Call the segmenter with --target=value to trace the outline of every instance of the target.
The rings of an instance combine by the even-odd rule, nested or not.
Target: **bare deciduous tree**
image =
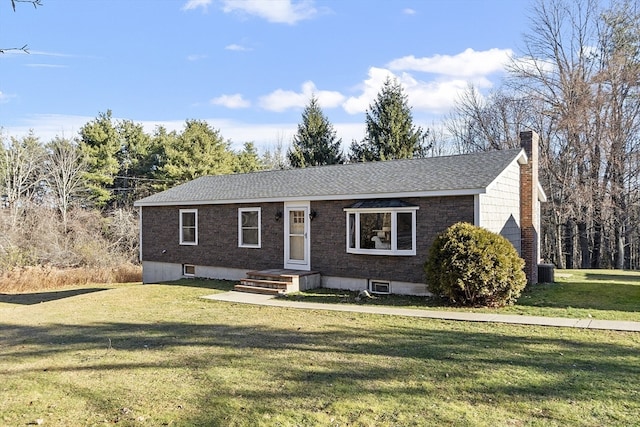
[[[57,137],[47,145],[48,152],[44,164],[44,171],[48,186],[51,193],[55,200],[55,204],[61,215],[63,227],[66,233],[68,221],[67,214],[72,205],[73,201],[84,188],[83,179],[83,173],[85,170],[85,164],[81,153],[77,145],[69,140]]]
[[[460,151],[472,151],[513,147],[520,128],[529,127],[541,133],[541,176],[550,200],[544,207],[543,240],[545,255],[559,266],[592,268],[607,267],[627,268],[633,263],[638,264],[639,237],[636,225],[639,219],[637,201],[639,174],[638,155],[640,132],[640,18],[637,0],[616,0],[606,4],[598,0],[538,0],[533,10],[530,30],[525,36],[523,54],[514,58],[509,68],[507,87],[483,97],[471,88],[460,99],[449,122],[449,130]]]
[[[0,170],[2,174],[0,181],[2,195],[6,197],[6,203],[11,210],[11,224],[15,227],[21,210],[27,207],[37,194],[38,187],[42,180],[42,160],[44,152],[37,137],[30,133],[29,135],[19,139],[11,136],[8,146],[2,150],[0,161]]]

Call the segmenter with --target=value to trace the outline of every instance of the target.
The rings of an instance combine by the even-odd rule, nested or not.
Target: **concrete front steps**
[[[253,271],[248,272],[246,278],[240,280],[240,284],[234,286],[235,291],[275,295],[306,290],[321,287],[321,277],[320,272],[285,269],[267,269],[269,270]]]

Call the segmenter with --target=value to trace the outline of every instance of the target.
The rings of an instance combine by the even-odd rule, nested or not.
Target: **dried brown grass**
[[[140,265],[125,264],[115,267],[97,267],[59,268],[48,266],[18,267],[4,272],[0,278],[0,292],[9,293],[27,292],[48,289],[56,289],[94,283],[129,283],[142,282],[142,269]]]

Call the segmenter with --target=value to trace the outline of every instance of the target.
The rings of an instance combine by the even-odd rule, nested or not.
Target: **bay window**
[[[416,255],[416,212],[419,207],[395,200],[387,200],[377,201],[357,202],[349,208],[345,208],[347,224],[347,253],[382,255]]]

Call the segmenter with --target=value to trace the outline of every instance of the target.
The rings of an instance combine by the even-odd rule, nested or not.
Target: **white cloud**
[[[182,10],[191,10],[196,9],[200,7],[204,10],[206,11],[212,0],[189,0],[183,5]]]
[[[548,60],[540,59],[536,59],[529,57],[523,57],[514,58],[513,64],[514,68],[530,73],[536,74],[538,73],[543,74],[547,74],[552,72],[556,69],[556,65],[552,62]]]
[[[273,150],[278,143],[281,143],[285,151],[290,145],[293,137],[297,131],[298,123],[250,123],[233,120],[212,118],[207,120],[214,128],[219,129],[221,134],[224,138],[232,141],[232,148],[236,150],[242,149],[244,142],[254,142],[259,152],[263,152],[267,150]],[[353,139],[360,140],[364,137],[365,129],[364,123],[356,122],[351,123],[347,122],[341,122],[337,123],[332,123],[337,134],[337,138],[342,138],[342,148],[346,152],[350,144]],[[183,129],[181,127],[176,130]]]
[[[216,105],[220,105],[232,109],[248,108],[251,104],[250,102],[244,99],[241,94],[225,95],[227,94],[211,99],[210,103]]]
[[[484,76],[477,76],[466,78],[454,76],[440,76],[436,79],[426,81],[417,79],[410,73],[395,74],[391,71],[383,68],[371,67],[368,74],[368,78],[357,88],[361,91],[361,95],[349,97],[342,105],[345,111],[350,114],[357,114],[365,112],[374,101],[381,89],[385,80],[389,77],[396,79],[401,84],[408,99],[408,103],[416,111],[420,111],[431,114],[442,114],[448,111],[470,83],[481,90],[492,87],[493,83]]]
[[[64,65],[54,64],[34,63],[30,64],[26,64],[27,67],[36,68],[68,68],[68,66]]]
[[[253,49],[237,44],[230,44],[225,47],[226,50],[237,51],[250,51]]]
[[[269,111],[282,112],[288,109],[295,108],[304,108],[308,103],[312,95],[316,96],[321,107],[324,108],[334,108],[342,104],[345,98],[342,94],[336,91],[319,91],[313,82],[308,81],[302,84],[301,92],[297,92],[279,89],[265,96],[261,97],[259,102],[261,107]]]
[[[256,0],[223,0],[223,11],[226,13],[237,12],[260,17],[272,23],[283,23],[293,25],[300,21],[313,18],[318,12],[311,0],[303,0],[295,3],[291,0],[274,0],[270,1]]]
[[[21,124],[4,126],[3,131],[9,136],[14,136],[18,138],[28,135],[32,129],[35,135],[43,142],[47,142],[53,139],[57,136],[72,139],[78,136],[78,132],[84,125],[96,117],[80,116],[74,116],[54,114],[36,114],[22,120]]]
[[[391,71],[385,69],[374,67],[370,67],[368,75],[370,77],[357,87],[362,92],[359,96],[348,98],[342,105],[345,111],[350,114],[362,113],[367,109],[376,96],[385,81],[388,77],[397,78]]]
[[[417,13],[414,9],[408,8],[404,8],[406,9],[403,9],[402,13],[408,15],[415,15]]]
[[[427,57],[417,58],[412,55],[396,59],[386,65],[392,70],[399,71],[415,71],[461,77],[481,76],[504,70],[505,66],[513,55],[512,50],[494,48],[486,51],[475,51],[472,49],[468,49],[456,55],[435,55],[431,57]]]
[[[412,76],[404,74],[401,79],[402,84],[408,97],[409,105],[416,110],[438,115],[447,113],[454,105],[461,95],[468,87],[469,83],[473,83],[476,88],[488,88],[493,85],[489,80],[482,78],[474,79],[473,81],[457,78],[428,81],[428,82],[416,80]]]
[[[68,54],[53,52],[39,51],[35,51],[29,50],[29,54],[33,56],[49,56],[54,57],[71,58],[76,57],[76,55]]]
[[[10,99],[14,97],[15,96],[9,95],[0,91],[0,104],[7,103],[11,100]]]
[[[333,123],[334,128],[336,132],[337,137],[342,139],[342,148],[345,154],[348,150],[352,140],[360,141],[364,138],[365,134],[366,127],[364,122],[355,122],[351,123],[347,122],[340,122],[338,123]]]
[[[192,54],[187,56],[187,60],[190,61],[197,61],[208,58],[206,54]]]

